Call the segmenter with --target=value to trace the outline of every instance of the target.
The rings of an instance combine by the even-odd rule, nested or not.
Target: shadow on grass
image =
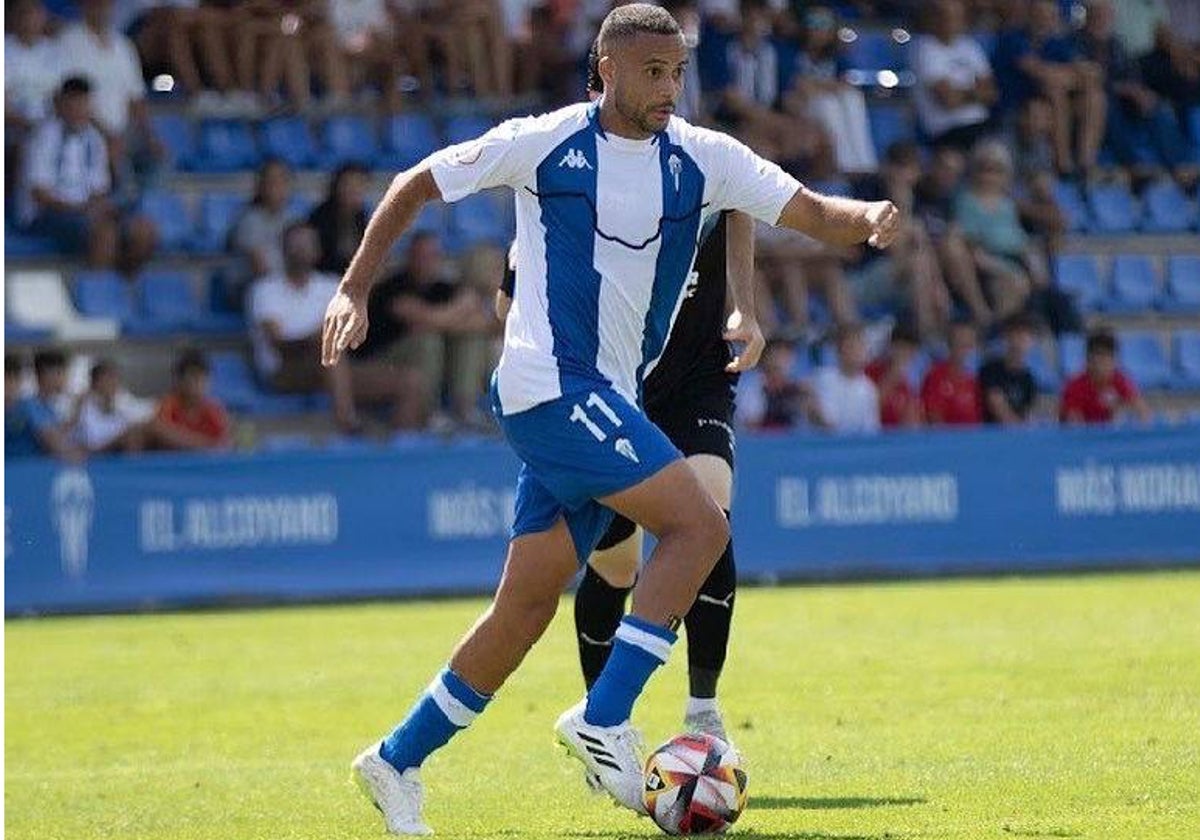
[[[925,797],[805,797],[783,796],[751,796],[747,808],[770,810],[827,810],[856,809],[915,805],[927,803]]]

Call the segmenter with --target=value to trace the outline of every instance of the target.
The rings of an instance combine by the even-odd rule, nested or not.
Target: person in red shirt
[[[891,332],[887,354],[877,358],[866,367],[866,374],[876,385],[879,394],[880,420],[883,428],[914,427],[922,424],[922,411],[920,401],[909,379],[909,369],[920,347],[919,337],[913,328],[905,324],[898,324]]]
[[[232,445],[231,425],[226,411],[218,401],[208,396],[210,372],[207,360],[200,351],[185,351],[175,365],[175,388],[160,401],[154,425],[155,436],[159,448],[173,450],[204,450],[227,449]]]
[[[1126,409],[1144,423],[1150,420],[1150,410],[1131,379],[1116,366],[1117,344],[1115,335],[1110,331],[1101,329],[1091,332],[1086,339],[1086,369],[1070,379],[1064,388],[1059,411],[1060,420],[1065,423],[1108,423],[1116,419],[1119,409]]]
[[[968,365],[977,345],[975,326],[967,322],[957,322],[951,326],[949,337],[949,353],[946,359],[934,365],[927,373],[921,388],[921,399],[926,419],[931,425],[979,425],[982,420],[980,387],[977,378]]]

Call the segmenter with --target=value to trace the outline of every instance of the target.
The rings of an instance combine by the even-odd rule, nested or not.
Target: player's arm
[[[869,202],[820,194],[801,186],[783,208],[778,224],[791,228],[832,246],[845,247],[865,242],[877,248],[887,248],[895,239],[900,229],[900,213],[891,201]]]
[[[441,196],[428,164],[425,162],[396,176],[369,221],[363,238],[327,310],[324,325],[322,347],[322,362],[327,366],[334,366],[347,348],[357,348],[367,335],[367,299],[384,260],[395,242],[410,225],[427,202]]]
[[[729,372],[739,373],[753,368],[757,365],[765,346],[765,340],[757,319],[757,308],[755,298],[755,260],[754,219],[745,214],[734,210],[726,219],[726,262],[727,284],[734,307],[726,325],[725,340],[742,344],[740,351],[725,369]]]
[[[506,320],[510,307],[511,309],[512,299],[503,289],[498,289],[495,295],[494,302],[494,311],[497,319],[502,322]]]

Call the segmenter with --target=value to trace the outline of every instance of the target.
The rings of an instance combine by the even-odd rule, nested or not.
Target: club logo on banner
[[[91,480],[87,473],[79,468],[60,471],[51,484],[50,503],[54,526],[59,536],[60,560],[64,574],[71,580],[82,580],[87,568],[90,539],[94,516],[94,492]]]

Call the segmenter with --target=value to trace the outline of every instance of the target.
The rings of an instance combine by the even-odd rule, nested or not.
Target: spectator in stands
[[[989,292],[996,318],[1003,319],[1023,308],[1032,290],[1048,286],[1048,269],[1044,255],[1021,225],[1015,200],[1012,196],[1012,162],[1008,148],[997,142],[984,142],[976,149],[972,164],[972,176],[968,188],[959,195],[955,205],[955,219],[971,248],[974,263]]]
[[[1028,0],[1026,26],[1021,26],[1014,20],[1009,22],[1010,28],[1001,33],[997,46],[996,64],[1006,108],[1017,109],[1031,96],[1040,95],[1049,102],[1054,122],[1055,162],[1061,175],[1090,174],[1095,167],[1105,128],[1106,103],[1101,69],[1091,62],[1079,60],[1073,41],[1063,30],[1060,8],[1055,0]]]
[[[1186,122],[1188,110],[1200,104],[1200,42],[1189,43],[1181,38],[1172,27],[1160,27],[1156,33],[1154,49],[1139,60],[1140,72],[1145,83],[1174,107],[1180,120]],[[1200,137],[1194,135],[1191,139],[1194,146],[1200,145]]]
[[[396,49],[396,39],[386,0],[336,0],[328,3],[328,17],[341,54],[341,60],[350,74],[349,86],[351,90],[364,90],[370,85],[374,85],[382,92],[385,109],[390,112],[397,112],[401,105],[400,77],[403,65],[401,52]]]
[[[107,150],[102,134],[91,124],[91,86],[87,78],[72,76],[63,82],[56,99],[55,115],[41,123],[29,139],[25,155],[20,200],[20,218],[30,233],[51,238],[60,249],[68,253],[85,253],[89,267],[111,267],[117,258],[118,220],[116,209],[109,198],[111,184]]]
[[[257,175],[254,196],[234,227],[230,237],[231,251],[243,261],[242,284],[263,276],[280,274],[283,270],[282,233],[291,220],[289,209],[292,175],[287,165],[279,159],[270,159],[263,164]]]
[[[83,453],[71,440],[62,422],[51,405],[41,394],[25,396],[21,392],[24,365],[18,356],[5,355],[5,458],[29,457],[44,454],[70,462],[77,462],[83,459]],[[48,354],[40,354],[43,372],[47,370]],[[59,369],[65,380],[65,359]]]
[[[1036,383],[1028,363],[1028,357],[1036,339],[1036,324],[1029,316],[1019,313],[1006,320],[1003,326],[1003,352],[988,359],[980,368],[979,377],[984,422],[991,424],[1016,425],[1029,423],[1037,392]]]
[[[863,92],[843,79],[846,68],[841,56],[837,21],[831,10],[822,6],[808,8],[804,16],[804,30],[797,58],[792,92],[792,110],[806,113],[820,124],[829,138],[837,138],[833,145],[838,170],[845,173],[864,173],[877,171],[878,165],[877,153],[871,136]]]
[[[977,347],[976,330],[972,324],[965,322],[957,322],[950,329],[947,358],[933,365],[927,373],[921,387],[921,397],[926,421],[932,425],[978,425],[981,421],[981,403],[979,383],[971,368],[972,357]]]
[[[318,271],[340,276],[344,273],[364,234],[367,222],[365,203],[369,174],[364,166],[354,163],[343,164],[331,177],[327,197],[310,214],[308,222],[318,233],[321,247],[321,259],[317,267]]]
[[[1112,27],[1125,53],[1135,60],[1147,55],[1153,49],[1157,30],[1169,23],[1166,0],[1137,0],[1133,2],[1122,0],[1116,6]]]
[[[355,356],[360,362],[385,360],[403,370],[420,374],[412,380],[424,386],[423,405],[439,426],[448,421],[474,426],[484,423],[477,406],[491,360],[489,338],[495,324],[489,298],[475,289],[454,280],[436,235],[418,232],[410,242],[405,268],[375,287],[369,303],[370,332]],[[438,415],[443,389],[449,393],[450,418]]]
[[[770,22],[765,0],[749,0],[744,5],[740,33],[728,44],[725,66],[725,81],[715,116],[747,144],[768,158],[829,174],[833,165],[832,147],[823,130],[801,110],[790,108],[786,114],[775,110],[779,94],[779,53],[770,37]]]
[[[116,173],[123,176],[129,166],[136,173],[151,174],[166,152],[151,127],[145,99],[146,91],[139,57],[131,41],[113,27],[113,0],[80,0],[82,21],[66,26],[59,37],[59,49],[66,73],[86,76],[91,80],[94,92],[94,117],[109,146],[110,161]]]
[[[325,310],[337,287],[338,278],[313,270],[319,258],[319,242],[315,230],[303,222],[287,226],[283,234],[283,271],[260,278],[251,288],[249,310],[256,365],[260,378],[276,391],[283,393],[312,393],[327,391],[333,400],[334,419],[341,430],[354,434],[362,429],[356,403],[387,403],[392,413],[391,422],[399,428],[411,424],[411,396],[403,391],[404,381],[384,366],[342,363],[332,368],[322,368],[320,360],[320,339]]]
[[[184,451],[215,450],[229,449],[232,445],[232,430],[229,418],[221,403],[209,395],[210,371],[207,359],[201,351],[190,350],[181,354],[175,365],[173,389],[159,402],[154,423],[154,437],[159,448]]]
[[[932,6],[930,34],[918,37],[914,46],[915,97],[922,128],[934,145],[951,145],[967,151],[988,131],[991,108],[998,100],[998,89],[987,58],[980,44],[965,31],[965,19],[962,0],[937,0]]]
[[[795,378],[793,374],[796,360],[796,346],[789,341],[771,341],[766,346],[761,362],[762,377],[760,387],[738,396],[737,412],[739,420],[749,427],[765,430],[784,430],[815,423],[819,420],[812,391],[807,384]]]
[[[1089,0],[1085,27],[1076,34],[1076,49],[1083,58],[1099,66],[1103,70],[1108,104],[1106,140],[1108,147],[1121,165],[1133,168],[1135,177],[1147,177],[1156,173],[1143,169],[1139,149],[1147,139],[1158,167],[1164,167],[1189,188],[1195,181],[1196,169],[1190,160],[1190,149],[1173,108],[1142,82],[1138,69],[1113,33],[1113,6],[1109,0]]]
[[[1117,337],[1106,328],[1089,332],[1086,344],[1086,368],[1067,382],[1062,395],[1059,411],[1059,421],[1071,424],[1086,424],[1109,423],[1125,415],[1131,415],[1142,422],[1149,422],[1151,415],[1149,408],[1133,382],[1117,365]]]
[[[945,281],[957,302],[966,307],[973,321],[981,328],[986,328],[993,321],[993,314],[984,294],[969,243],[955,220],[955,205],[965,169],[965,158],[961,152],[949,146],[942,146],[933,151],[930,164],[914,189],[914,204],[913,217],[921,222],[936,251]]]
[[[760,223],[756,229],[758,280],[763,292],[759,295],[760,320],[769,336],[777,338],[797,338],[812,331],[809,296],[813,292],[821,293],[835,325],[858,321],[858,312],[845,271],[845,264],[857,256],[857,250],[833,248],[808,237]],[[780,323],[777,312],[782,313],[785,319]]]
[[[152,73],[162,70],[174,76],[198,113],[209,114],[252,113],[257,106],[257,98],[251,93],[252,83],[239,83],[235,66],[238,51],[251,46],[254,39],[242,37],[238,25],[239,14],[226,3],[213,3],[196,0],[175,0],[165,3],[154,0],[117,0],[116,27],[130,36],[137,47],[144,65]]]
[[[892,329],[886,354],[879,357],[866,367],[866,373],[875,385],[878,394],[881,424],[883,428],[913,428],[921,425],[922,419],[921,403],[910,379],[910,370],[921,345],[917,331],[901,322]]]
[[[74,432],[79,445],[90,454],[130,453],[141,452],[146,448],[150,430],[148,422],[153,414],[153,409],[136,398],[123,387],[119,369],[110,360],[100,360],[92,366],[90,374],[90,390],[81,396],[75,410]]]
[[[826,367],[819,370],[813,380],[819,426],[839,434],[874,434],[880,430],[879,395],[874,384],[866,374],[867,352],[864,330],[859,324],[841,326],[835,334],[837,361],[836,367]]]
[[[325,98],[321,105],[322,110],[332,111],[348,107],[350,90],[349,69],[329,18],[327,5],[319,0],[258,0],[245,4],[239,24],[243,30],[242,38],[252,38],[260,57],[259,90],[264,100],[278,106],[278,91],[282,83],[290,105],[301,113],[312,109],[312,66],[315,65]]]
[[[921,176],[920,155],[915,143],[897,142],[887,149],[883,166],[878,175],[868,176],[860,180],[855,197],[868,201],[891,200],[906,216],[904,228],[887,252],[865,248],[861,261],[853,275],[855,298],[859,306],[880,308],[913,315],[918,331],[925,337],[941,334],[949,320],[951,303],[937,255],[921,220],[911,215],[915,203],[914,190]]]
[[[53,98],[62,77],[61,64],[56,45],[46,34],[48,20],[44,6],[39,0],[20,0],[10,6],[9,20],[12,30],[5,35],[4,69],[6,148],[20,142],[33,127],[51,114]]]

